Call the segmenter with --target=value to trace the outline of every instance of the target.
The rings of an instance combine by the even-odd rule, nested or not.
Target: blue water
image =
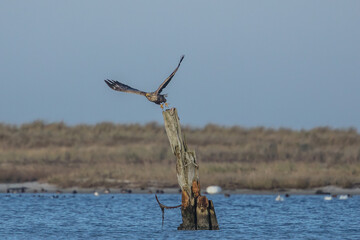
[[[232,195],[228,199],[222,195],[215,195],[207,196],[214,202],[220,231],[180,231],[176,230],[181,222],[181,214],[179,209],[165,211],[165,222],[162,228],[161,211],[156,202],[153,194],[115,194],[95,196],[91,194],[62,194],[55,198],[53,194],[0,194],[0,239],[187,239],[313,239],[360,239],[360,196],[355,196],[346,200],[338,200],[324,201],[323,196],[291,196],[282,202],[275,202],[275,195]],[[163,194],[158,196],[162,203],[168,205],[178,205],[181,200],[180,194]]]

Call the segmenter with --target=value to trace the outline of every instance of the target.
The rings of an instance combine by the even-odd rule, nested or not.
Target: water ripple
[[[181,221],[181,214],[179,209],[165,211],[165,219],[164,226],[161,225],[161,213],[153,195],[143,194],[112,194],[96,196],[89,194],[63,194],[59,195],[45,194],[36,195],[32,194],[0,194],[0,239],[83,239],[87,238],[116,239],[183,239],[187,238],[212,239],[317,239],[360,239],[358,228],[360,224],[360,197],[356,196],[347,200],[340,200],[324,201],[322,196],[292,196],[281,202],[275,202],[275,196],[267,195],[233,195],[229,198],[219,195],[208,196],[213,200],[221,231],[176,231]],[[161,201],[169,205],[176,205],[181,201],[180,195],[164,194],[160,196]]]

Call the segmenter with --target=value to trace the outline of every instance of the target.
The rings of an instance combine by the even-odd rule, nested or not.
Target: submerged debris
[[[155,193],[155,196],[156,200],[159,205],[160,209],[161,207],[162,215],[162,227],[164,223],[164,209],[173,209],[181,207],[181,204],[177,206],[173,206],[169,207],[162,204],[160,202],[158,199],[157,195]]]

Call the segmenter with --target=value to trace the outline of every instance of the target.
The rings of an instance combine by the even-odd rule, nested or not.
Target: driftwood
[[[170,206],[170,207],[160,203],[160,201],[158,199],[157,195],[155,194],[156,201],[157,201],[160,208],[162,212],[162,227],[164,223],[164,209],[175,209],[181,207],[181,205],[175,206]]]
[[[178,228],[178,230],[217,230],[219,229],[213,203],[204,196],[201,196],[200,191],[200,184],[198,171],[199,167],[196,160],[196,156],[194,151],[189,151],[182,134],[179,119],[176,108],[172,108],[163,112],[163,114],[166,132],[173,152],[177,159],[176,163],[177,179],[182,191],[182,199],[181,210],[183,223]]]

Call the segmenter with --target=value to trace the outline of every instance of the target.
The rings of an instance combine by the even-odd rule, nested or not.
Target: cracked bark
[[[166,131],[172,151],[176,157],[176,167],[178,183],[182,191],[182,202],[181,206],[182,222],[178,228],[178,230],[217,230],[219,229],[213,203],[206,198],[206,196],[201,196],[200,191],[200,184],[198,172],[199,168],[194,151],[189,151],[184,138],[182,134],[179,119],[176,108],[172,108],[163,112],[164,122]]]

